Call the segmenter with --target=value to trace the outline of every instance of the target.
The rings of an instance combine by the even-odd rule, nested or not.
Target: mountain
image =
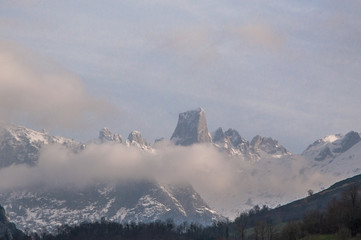
[[[207,123],[204,109],[198,107],[197,109],[184,112],[179,114],[178,122],[174,132],[171,137],[171,141],[176,145],[188,146],[197,143],[213,143],[218,149],[231,155],[241,156],[247,160],[258,160],[267,157],[267,158],[272,157],[278,158],[282,156],[291,154],[283,146],[279,145],[278,141],[271,138],[267,138],[257,135],[252,139],[251,143],[241,137],[237,130],[231,128],[224,132],[222,128],[219,128],[211,135],[208,131]]]
[[[84,221],[91,221],[100,220],[103,216],[107,219],[122,222],[139,221],[146,222],[171,218],[177,223],[185,221],[209,225],[214,221],[224,218],[211,209],[190,184],[176,184],[168,185],[160,184],[155,181],[147,180],[142,181],[129,179],[121,182],[95,182],[84,187],[39,185],[28,187],[20,187],[0,191],[0,200],[12,220],[21,229],[28,229],[40,230],[45,227],[52,231],[62,224],[75,224]],[[9,125],[2,127],[0,137],[0,165],[4,168],[13,165],[25,165],[36,168],[38,162],[38,158],[42,148],[47,145],[56,144],[64,146],[72,151],[79,152],[84,150],[91,144],[121,144],[125,146],[138,148],[142,151],[153,151],[139,131],[132,131],[124,142],[119,134],[115,134],[106,128],[100,130],[98,138],[86,144],[62,137],[54,137],[45,132],[39,132],[20,126]]]
[[[43,228],[53,231],[59,226],[63,224],[76,224],[86,221],[98,221],[103,217],[108,220],[120,222],[148,222],[158,220],[174,219],[175,223],[181,223],[185,221],[192,222],[197,222],[201,224],[210,225],[213,221],[222,220],[223,218],[209,207],[195,190],[192,186],[183,184],[166,186],[153,181],[145,180],[130,180],[116,183],[99,183],[82,188],[69,187],[65,188],[49,188],[41,186],[37,186],[30,189],[23,189],[7,191],[0,194],[0,200],[14,223],[21,229],[27,228],[39,231]]]
[[[302,154],[292,154],[275,139],[258,135],[248,142],[236,129],[230,128],[225,131],[220,127],[210,137],[204,109],[198,109],[180,113],[177,125],[169,143],[162,138],[155,141],[165,141],[161,144],[153,145],[147,142],[139,131],[132,131],[124,141],[120,134],[112,133],[107,127],[100,130],[98,138],[85,144],[67,138],[51,136],[44,131],[40,132],[14,125],[2,127],[0,133],[0,164],[3,168],[13,165],[37,166],[39,154],[43,147],[50,144],[61,145],[79,154],[94,144],[105,144],[105,150],[120,146],[121,150],[129,148],[130,152],[142,155],[150,153],[152,159],[156,157],[158,152],[173,144],[183,146],[178,149],[175,145],[169,149],[182,154],[188,148],[182,147],[197,144],[197,148],[189,148],[191,153],[202,154],[213,148],[219,152],[216,156],[204,155],[210,160],[205,164],[200,160],[196,174],[204,179],[212,178],[215,191],[206,191],[197,185],[204,200],[194,190],[184,191],[191,188],[177,185],[161,184],[154,181],[128,183],[137,198],[132,198],[132,205],[125,205],[122,201],[125,192],[130,195],[120,183],[94,183],[91,187],[81,190],[67,189],[62,192],[61,190],[14,189],[10,192],[1,192],[1,200],[12,217],[20,214],[16,222],[20,224],[29,220],[35,226],[42,226],[43,222],[52,222],[48,219],[53,219],[56,224],[68,218],[72,221],[81,221],[84,217],[91,220],[92,216],[116,219],[116,212],[122,208],[127,210],[123,218],[117,218],[126,221],[141,219],[145,221],[158,218],[165,218],[170,215],[182,222],[185,218],[180,209],[188,209],[186,216],[193,221],[210,223],[214,219],[222,219],[211,207],[223,215],[232,218],[239,212],[250,208],[257,204],[275,207],[305,196],[310,188],[317,192],[334,182],[361,173],[360,161],[361,157],[361,147],[360,134],[352,131],[346,134],[331,135],[320,139],[311,144]],[[74,195],[74,199],[78,199],[77,191],[91,200],[83,201],[79,198],[80,205],[76,209],[68,196]],[[148,195],[160,204],[143,204]],[[111,190],[109,199],[100,194],[107,187]],[[113,204],[112,199],[118,203],[118,210],[105,210]],[[28,206],[25,211],[12,206],[19,199],[18,206]],[[43,200],[47,210],[41,211],[39,200]],[[216,169],[224,169],[224,173],[212,175]],[[173,157],[167,150],[166,159]],[[156,197],[163,196],[167,191],[168,197]],[[183,166],[179,165],[179,172]],[[141,190],[142,194],[136,195]]]
[[[340,134],[332,135],[323,138],[316,141],[307,148],[302,154],[306,157],[313,160],[321,162],[324,161],[324,162],[329,161],[335,158],[348,150],[356,144],[360,142],[361,138],[359,133],[351,131],[345,135]]]
[[[224,151],[231,155],[242,155],[242,154],[247,158],[251,159],[255,158],[251,152],[250,145],[248,141],[241,137],[239,133],[234,129],[229,129],[225,132],[223,132],[223,130],[220,126],[212,135],[213,142],[217,148],[218,147],[221,151]]]
[[[289,155],[290,153],[286,148],[280,145],[279,145],[278,141],[268,137],[262,137],[258,135],[252,139],[251,144],[252,148],[261,158],[266,155],[270,155],[273,157],[278,158],[285,155]]]
[[[75,151],[78,151],[85,147],[84,145],[78,142],[71,139],[66,138],[57,136],[50,136],[47,132],[43,131],[41,132],[35,131],[25,127],[9,124],[5,126],[0,126],[0,168],[9,166],[13,164],[26,164],[33,167],[37,163],[40,149],[45,145],[52,144],[59,144],[64,146]]]
[[[104,128],[100,130],[98,139],[94,142],[105,143],[109,142],[118,143],[123,143],[123,140],[120,134],[113,134],[108,128],[104,127]]]
[[[152,151],[152,149],[150,146],[142,136],[141,132],[134,130],[129,135],[126,141],[126,145],[129,146],[135,146],[144,150],[148,150]]]
[[[308,212],[314,210],[318,210],[325,211],[329,203],[334,199],[340,199],[343,193],[348,189],[354,184],[361,186],[361,175],[357,175],[355,176],[338,182],[334,184],[328,188],[322,191],[309,196],[276,208],[269,211],[264,212],[251,217],[250,222],[254,224],[259,221],[262,220],[272,221],[273,224],[278,224],[284,222],[296,220],[300,220]]]
[[[175,143],[173,144],[187,146],[191,145],[195,143],[210,143],[212,140],[208,130],[204,109],[200,108],[197,109],[193,110],[182,113],[180,113],[177,125],[174,132],[171,137],[171,141]]]
[[[231,128],[224,132],[220,126],[212,135],[213,143],[222,151],[224,151],[231,155],[236,156],[242,156],[244,159],[252,161],[267,158],[279,158],[291,154],[284,146],[279,145],[278,141],[271,138],[266,137],[262,137],[258,135],[253,138],[251,142],[241,137],[237,130]]]
[[[357,174],[361,174],[361,167],[360,163],[361,155],[361,140],[360,133],[351,131],[344,135],[340,134],[330,135],[323,138],[317,140],[306,149],[302,154],[303,157],[309,161],[310,165],[314,168],[318,169],[322,172],[331,174],[335,176],[346,177],[350,177]]]
[[[262,158],[279,158],[286,155],[290,155],[289,151],[278,143],[278,141],[271,138],[262,137],[258,135],[253,138],[251,142],[249,142],[245,139],[241,137],[237,130],[230,128],[224,132],[220,126],[213,134],[209,134],[204,109],[198,107],[197,109],[184,112],[179,114],[178,122],[174,131],[171,137],[171,141],[176,145],[188,146],[197,143],[211,143],[221,151],[227,153],[232,156],[236,156],[241,157],[245,160],[256,161]]]

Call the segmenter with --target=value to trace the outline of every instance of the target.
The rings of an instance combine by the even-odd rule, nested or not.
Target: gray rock
[[[229,129],[225,132],[226,137],[227,136],[228,136],[233,146],[236,147],[240,145],[241,144],[247,143],[247,140],[243,139],[238,132],[238,131],[232,128],[231,128]]]
[[[9,222],[8,218],[6,216],[5,210],[1,205],[0,207],[0,239],[12,239],[16,238],[16,239],[24,237],[24,233],[17,229],[14,223]]]
[[[128,140],[130,144],[135,143],[139,144],[141,146],[145,146],[147,145],[145,140],[143,138],[141,134],[141,132],[135,130],[133,131],[129,134],[127,141]]]
[[[222,128],[220,127],[213,133],[212,138],[212,139],[214,143],[219,142],[224,142],[224,140],[226,137],[226,135],[224,133]]]
[[[359,133],[352,131],[350,131],[350,132],[346,134],[342,140],[341,139],[340,147],[336,148],[333,152],[342,153],[346,151],[356,144],[361,141],[361,137],[360,137]]]
[[[319,153],[314,159],[314,160],[318,161],[322,161],[326,159],[326,158],[330,158],[334,157],[334,156],[331,151],[329,147],[326,146],[326,147],[322,149]]]
[[[171,138],[171,140],[174,144],[179,145],[187,146],[191,145],[195,143],[211,143],[212,141],[210,134],[209,135],[206,119],[204,110],[202,108],[198,108],[198,109],[185,112],[179,114],[178,122],[175,130]]]
[[[252,139],[251,144],[252,147],[255,152],[259,149],[269,154],[279,154],[283,155],[285,154],[289,154],[289,153],[286,148],[282,147],[284,146],[279,145],[278,141],[271,138],[266,137],[262,137],[258,135]]]
[[[108,128],[104,127],[99,133],[99,139],[101,142],[102,143],[109,142],[122,143],[123,141],[120,135],[118,134],[113,134]]]

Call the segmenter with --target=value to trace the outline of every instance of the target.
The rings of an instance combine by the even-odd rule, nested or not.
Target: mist
[[[34,168],[23,165],[11,166],[0,170],[0,189],[4,192],[8,189],[21,189],[36,186],[54,187],[58,188],[72,186],[80,188],[99,182],[113,182],[148,179],[165,185],[183,182],[190,183],[213,208],[228,216],[234,217],[236,213],[252,207],[256,204],[266,204],[272,207],[307,195],[307,190],[312,189],[316,191],[333,182],[335,178],[308,169],[306,160],[298,156],[291,158],[262,160],[253,163],[238,157],[231,157],[221,152],[211,145],[197,144],[189,147],[175,146],[167,142],[163,142],[155,145],[153,151],[145,151],[133,146],[127,146],[120,144],[90,144],[83,150],[77,153],[58,145],[47,145],[41,150],[38,164]]]

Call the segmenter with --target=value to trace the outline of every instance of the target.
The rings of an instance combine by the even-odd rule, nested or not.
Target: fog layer
[[[113,181],[149,179],[158,181],[162,184],[167,184],[181,182],[189,182],[211,206],[230,216],[236,212],[249,208],[256,204],[267,204],[272,206],[301,197],[307,196],[307,189],[319,190],[323,186],[330,184],[336,179],[310,169],[304,159],[299,156],[280,159],[264,159],[254,163],[250,162],[239,157],[231,157],[220,152],[211,145],[195,145],[188,147],[173,146],[167,143],[155,145],[155,151],[145,151],[135,147],[130,147],[120,144],[90,144],[84,150],[77,153],[58,145],[52,145],[44,147],[41,152],[38,164],[34,167],[28,167],[24,165],[11,166],[0,170],[0,190],[35,186],[40,185],[50,187],[74,186],[83,187],[98,181]]]

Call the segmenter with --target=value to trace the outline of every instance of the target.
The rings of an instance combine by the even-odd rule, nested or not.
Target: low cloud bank
[[[112,181],[149,179],[156,180],[164,184],[180,182],[190,182],[210,205],[230,217],[230,212],[240,211],[252,207],[252,204],[265,204],[274,205],[280,201],[286,201],[305,196],[310,188],[317,190],[324,184],[330,184],[334,179],[309,169],[305,160],[301,157],[264,160],[254,163],[246,161],[239,157],[230,157],[220,152],[211,145],[196,145],[188,147],[175,146],[164,143],[155,146],[155,151],[151,152],[145,151],[135,147],[129,147],[118,144],[89,144],[84,151],[76,153],[57,145],[43,147],[41,152],[38,165],[34,167],[29,167],[22,165],[8,167],[0,170],[0,189],[2,190],[43,185],[50,187],[75,186],[82,187],[97,181]]]
[[[30,167],[23,165],[12,166],[0,170],[0,189],[19,187],[24,187],[32,185],[41,184],[52,186],[65,186],[69,184],[83,186],[98,180],[102,181],[130,179],[152,179],[165,183],[189,181],[203,187],[210,185],[211,189],[223,188],[232,181],[230,173],[232,165],[225,163],[222,154],[211,146],[196,145],[191,147],[180,147],[168,145],[158,146],[154,152],[144,151],[136,147],[129,147],[119,144],[90,144],[82,151],[76,153],[59,145],[50,145],[46,146],[41,150],[38,164],[34,167]],[[211,179],[210,176],[216,176]]]

